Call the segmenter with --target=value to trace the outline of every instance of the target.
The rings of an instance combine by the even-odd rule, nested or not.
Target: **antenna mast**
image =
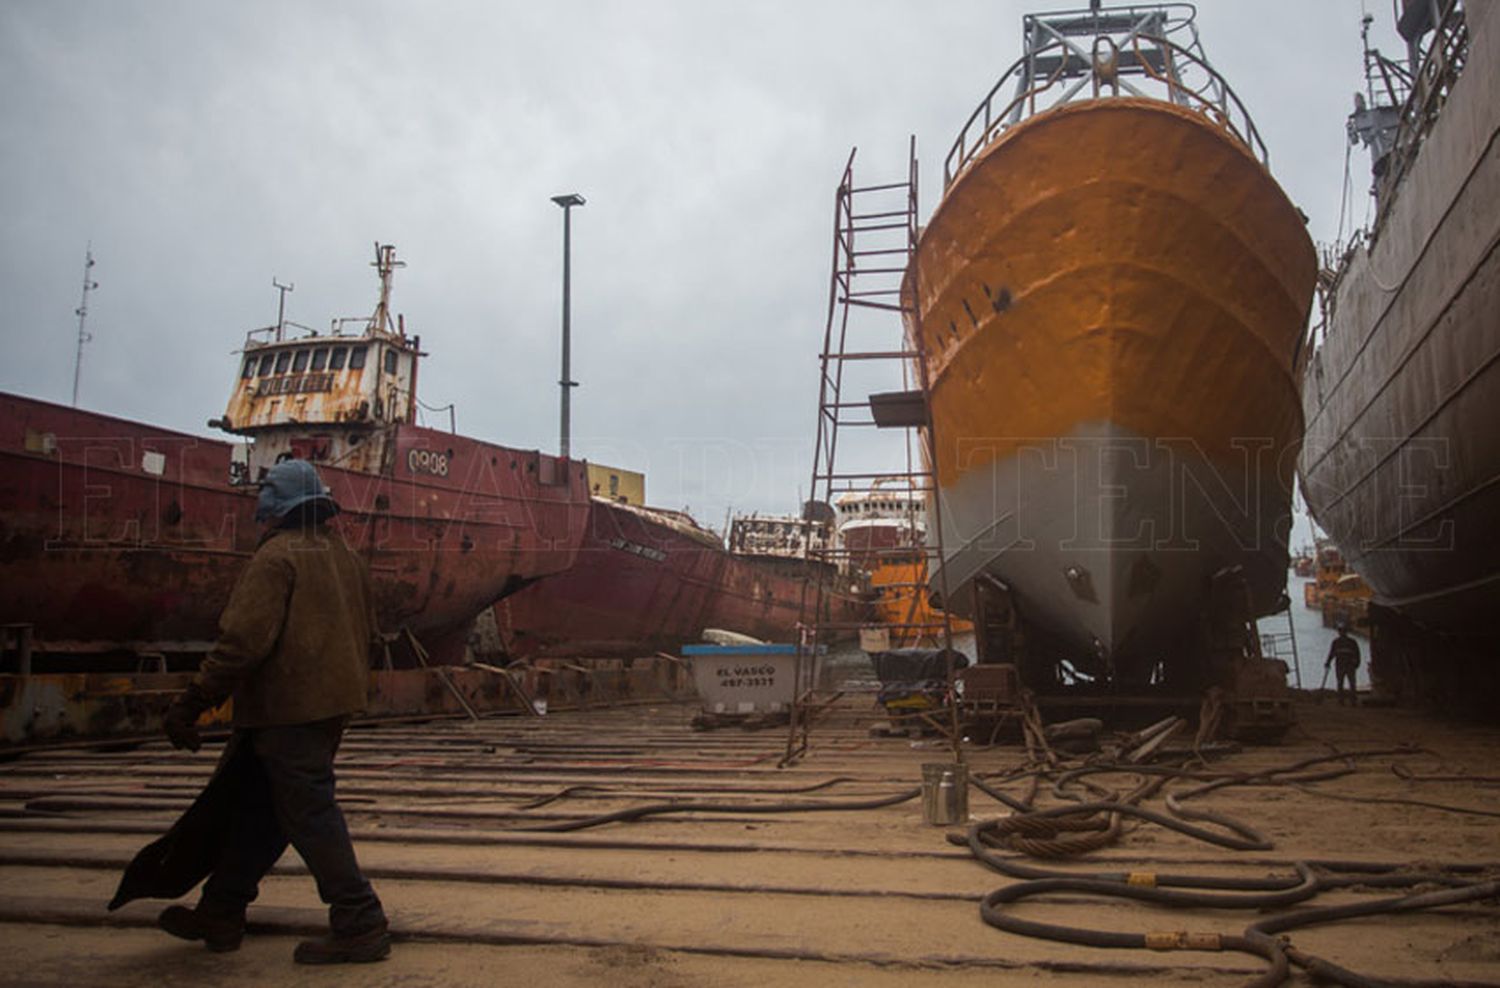
[[[376,258],[372,265],[376,267],[381,283],[379,302],[372,320],[375,330],[383,332],[393,332],[386,327],[392,322],[389,313],[389,299],[393,272],[397,268],[406,266],[404,262],[395,259],[395,245],[383,245],[375,242]]]
[[[77,353],[75,361],[75,370],[73,386],[72,405],[77,408],[82,358],[84,345],[92,340],[92,335],[85,330],[89,292],[98,288],[98,283],[92,280],[91,269],[96,265],[91,253],[91,240],[86,249],[86,261],[83,275],[81,301],[75,312],[79,319],[78,328]]]
[[[294,290],[294,283],[282,284],[273,275],[272,284],[279,291],[278,316],[276,327],[276,338],[278,342],[283,340],[285,323],[284,315],[285,303],[285,296],[287,292]]]

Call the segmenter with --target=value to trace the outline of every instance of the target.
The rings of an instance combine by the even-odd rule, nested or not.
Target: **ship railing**
[[[345,328],[351,324],[361,328],[352,335],[361,336],[376,336],[377,323],[374,317],[364,316],[361,317],[339,317],[331,319],[330,334],[336,336],[351,335],[345,333]]]
[[[449,417],[450,433],[456,435],[456,404],[452,403],[442,406],[435,406],[429,405],[417,398],[409,389],[397,389],[401,393],[415,401],[415,404],[423,410],[436,414],[447,411]]]
[[[1266,146],[1246,108],[1232,88],[1201,54],[1162,35],[1135,33],[1127,39],[1128,50],[1107,36],[1098,36],[1088,53],[1061,35],[1045,45],[1027,52],[1006,71],[967,119],[944,161],[945,190],[980,153],[1009,128],[1034,115],[1075,100],[1128,96],[1147,99],[1164,97],[1169,102],[1197,110],[1244,145],[1263,165],[1270,165]],[[1132,73],[1157,85],[1162,92],[1155,95],[1124,77]],[[1003,90],[1015,86],[1016,94],[1002,104]],[[1060,85],[1071,78],[1078,81],[1066,88]],[[1048,71],[1038,83],[1038,68]]]
[[[1378,178],[1378,209],[1377,225],[1394,198],[1393,193],[1416,158],[1427,135],[1438,118],[1452,88],[1461,73],[1467,58],[1469,35],[1463,4],[1458,0],[1440,0],[1441,14],[1437,20],[1433,39],[1411,83],[1410,91],[1402,107],[1395,137],[1383,173]]]
[[[290,340],[290,342],[322,338],[320,331],[313,327],[290,320],[285,320],[281,326],[273,325],[250,330],[246,334],[245,348],[250,348],[264,346],[279,342],[288,342],[285,330],[290,329],[300,330],[305,335]],[[343,336],[336,325],[330,332],[328,336],[346,339],[354,337]]]
[[[275,325],[249,330],[246,335],[245,344],[246,349],[265,345],[276,341],[279,327]]]

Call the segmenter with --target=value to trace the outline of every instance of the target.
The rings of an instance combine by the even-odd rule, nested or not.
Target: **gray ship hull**
[[[1468,62],[1409,170],[1396,188],[1371,242],[1353,249],[1338,273],[1326,336],[1307,366],[1303,391],[1308,430],[1299,466],[1302,488],[1312,514],[1376,593],[1376,601],[1436,630],[1466,634],[1491,628],[1500,597],[1500,262],[1500,10],[1493,2],[1468,6],[1470,39]]]
[[[1038,440],[980,470],[972,471],[942,493],[946,576],[954,613],[973,618],[971,584],[987,576],[1005,586],[1030,626],[1048,631],[1045,650],[1083,673],[1123,684],[1145,685],[1157,667],[1196,653],[1202,615],[1209,613],[1216,575],[1242,577],[1252,615],[1280,609],[1288,565],[1289,491],[1276,480],[1272,439],[1243,439],[1243,463],[1212,462],[1191,439],[1148,439],[1107,423],[1094,423],[1056,440]]]

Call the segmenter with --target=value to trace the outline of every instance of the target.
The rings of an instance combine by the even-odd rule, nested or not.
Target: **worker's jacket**
[[[370,649],[376,634],[371,586],[367,568],[337,533],[321,525],[305,529],[276,529],[263,539],[236,585],[220,619],[220,635],[201,667],[196,681],[215,702],[233,694],[233,724],[244,727],[305,723],[364,710],[367,699]]]
[[[1330,647],[1329,659],[1340,669],[1354,669],[1358,667],[1361,660],[1359,646],[1352,638],[1340,637],[1334,640]]]

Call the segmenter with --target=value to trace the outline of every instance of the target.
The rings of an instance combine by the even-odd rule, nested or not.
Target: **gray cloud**
[[[83,246],[92,239],[98,263],[81,393],[85,407],[198,433],[224,406],[244,331],[275,320],[273,276],[296,282],[288,316],[315,327],[373,307],[372,241],[394,242],[409,267],[398,275],[395,304],[432,353],[422,377],[426,403],[457,402],[460,430],[514,446],[556,446],[561,218],[549,195],[578,190],[590,201],[574,215],[575,451],[647,471],[651,499],[718,525],[726,507],[788,511],[807,484],[819,347],[826,308],[832,192],[852,144],[874,180],[901,174],[908,133],[919,136],[925,213],[939,198],[942,155],[969,111],[1019,52],[1020,2],[779,2],[399,3],[60,2],[7,0],[0,8],[0,299],[4,300],[2,388],[62,402],[70,395]],[[1360,75],[1359,0],[1206,0],[1198,17],[1209,55],[1235,86],[1263,130],[1277,175],[1323,241],[1335,233],[1343,167],[1343,119]]]

